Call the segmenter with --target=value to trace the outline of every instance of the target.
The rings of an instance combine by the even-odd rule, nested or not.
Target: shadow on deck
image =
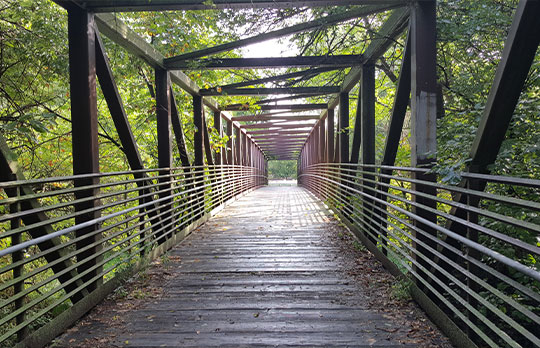
[[[397,282],[351,236],[329,213],[320,202],[304,189],[281,182],[252,192],[228,207],[169,252],[168,257],[153,265],[123,289],[118,291],[51,345],[55,347],[158,347],[325,346],[365,347],[369,346],[444,347],[451,346],[412,302],[391,297],[392,285]]]

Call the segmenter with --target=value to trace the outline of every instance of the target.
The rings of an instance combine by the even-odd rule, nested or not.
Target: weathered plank
[[[78,346],[86,348],[87,340],[106,341],[109,346],[134,347],[251,347],[255,346],[396,347],[418,346],[406,338],[410,334],[412,327],[386,308],[373,305],[373,285],[378,282],[374,274],[384,273],[382,268],[369,268],[370,275],[365,287],[349,274],[354,268],[354,257],[344,252],[341,245],[335,241],[337,225],[317,201],[304,190],[296,187],[278,187],[274,186],[254,191],[227,208],[169,253],[174,265],[167,269],[169,279],[161,285],[164,291],[160,296],[151,298],[139,308],[128,310],[130,303],[111,313],[107,308],[100,309],[102,314],[115,315],[122,324],[109,325],[106,320],[93,320],[77,327],[56,342],[58,347]]]

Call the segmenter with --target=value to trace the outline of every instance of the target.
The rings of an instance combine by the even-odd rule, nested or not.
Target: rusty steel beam
[[[203,96],[253,96],[276,95],[287,94],[306,95],[319,94],[323,95],[339,93],[341,87],[337,86],[319,86],[315,87],[289,87],[267,88],[240,88],[230,89],[226,91],[222,91],[207,89],[202,89],[198,92]],[[266,105],[259,108],[262,110],[271,110],[276,108],[272,105]]]
[[[222,115],[220,111],[214,111],[213,115],[214,127],[216,130],[220,138],[223,137],[222,119]],[[215,163],[216,165],[220,165],[224,163],[223,157],[224,153],[223,149],[219,149],[219,153],[217,149],[215,155]]]
[[[160,176],[169,175],[172,164],[172,150],[171,125],[171,89],[169,73],[165,70],[156,68],[155,73],[156,112],[157,122],[157,136],[158,168],[166,168],[159,171]],[[171,195],[172,186],[169,178],[160,178],[159,195],[160,198],[166,198]],[[161,237],[167,232],[162,230],[156,235],[158,243],[165,243],[165,238]],[[163,217],[163,224],[170,223],[171,214],[168,211]],[[166,208],[172,204],[172,199],[166,199],[163,203]],[[167,236],[167,239],[171,237]]]
[[[411,36],[409,33],[407,40],[401,66],[401,71],[397,83],[397,88],[386,138],[382,161],[382,165],[394,166],[401,137],[404,122],[407,108],[410,100],[411,82],[411,59],[410,55],[411,47]]]
[[[258,69],[279,68],[310,67],[330,67],[335,68],[342,67],[342,68],[361,65],[363,59],[362,55],[335,55],[331,56],[306,56],[284,57],[252,58],[218,58],[200,59],[176,61],[164,60],[165,67],[169,70],[215,70],[224,69],[228,70],[233,69]]]
[[[273,31],[267,32],[261,34],[231,42],[226,43],[186,53],[166,59],[166,63],[188,60],[204,57],[228,51],[249,45],[289,35],[314,29],[319,29],[333,25],[351,19],[365,16],[390,9],[396,6],[394,3],[393,6],[386,5],[372,6],[367,6],[358,8],[354,8],[348,11],[329,15],[306,22],[302,22],[294,25]],[[288,78],[290,78],[303,75],[293,75]],[[268,80],[256,83],[264,83]]]
[[[282,8],[307,7],[319,7],[338,6],[361,5],[379,5],[383,4],[392,5],[407,5],[409,1],[403,0],[305,0],[301,1],[287,0],[212,0],[211,2],[204,0],[119,0],[112,1],[108,0],[55,0],[55,2],[64,7],[69,8],[75,6],[98,12],[126,12],[143,11],[204,10],[229,9]]]
[[[178,111],[175,98],[173,91],[171,86],[170,94],[171,96],[171,123],[174,134],[175,139],[179,154],[182,165],[184,168],[184,172],[189,170],[190,163],[184,136],[182,125]]]
[[[271,129],[255,130],[251,130],[250,129],[249,134],[253,135],[260,134],[289,134],[308,135],[310,131],[309,129],[304,128],[300,128],[298,129],[286,129],[288,130],[280,129]]]
[[[436,4],[434,0],[418,2],[413,9],[411,19],[411,84],[411,166],[415,167],[428,168],[435,164],[436,142],[437,91],[436,56]],[[435,224],[437,223],[437,215],[427,210],[413,206],[413,213],[422,218]],[[433,186],[412,183],[412,190],[428,195],[437,196],[437,189]],[[418,195],[412,195],[412,201],[436,210],[436,200]],[[437,244],[421,233],[414,230],[413,234],[416,239],[437,250]],[[413,172],[413,178],[419,181],[436,181],[436,175],[419,172]],[[425,224],[415,220],[414,224],[416,228],[435,236],[437,235],[436,231]],[[425,247],[413,241],[413,247],[433,261],[434,255]],[[430,263],[418,258],[419,263],[425,267],[431,267]],[[419,277],[428,277],[419,269],[414,267]],[[417,278],[416,282],[419,287],[425,288]]]
[[[74,175],[99,173],[98,114],[97,109],[96,74],[96,46],[95,19],[93,14],[79,9],[71,9],[68,14],[69,61],[71,106],[73,169]],[[76,250],[87,249],[77,255],[77,260],[90,259],[90,260],[77,266],[77,273],[82,273],[98,265],[103,256],[92,256],[99,255],[102,248],[100,241],[101,235],[97,234],[84,238],[86,234],[91,234],[99,228],[98,223],[76,230],[76,237],[81,238],[76,244]],[[75,217],[75,224],[80,225],[99,217],[99,198],[74,205],[76,211],[90,211]],[[98,288],[103,282],[100,276],[102,265],[89,272],[82,278],[84,283],[97,276],[97,280],[90,282],[86,289],[89,293]],[[75,194],[77,200],[83,200],[90,197],[98,197],[98,188],[79,190]],[[94,186],[100,181],[96,178],[75,179],[75,187]],[[91,244],[97,245],[89,248]]]
[[[212,152],[209,135],[204,109],[203,111],[203,136],[204,148],[206,157],[206,161],[207,165],[214,165],[214,162]]]
[[[299,99],[310,97],[317,96],[318,94],[298,95],[267,99],[260,100],[250,103],[242,103],[232,104],[226,105],[221,107],[221,110],[232,111],[244,111],[248,110],[253,107],[260,105],[276,103],[283,101]]]
[[[258,123],[250,124],[243,124],[240,126],[244,129],[252,129],[273,128],[294,128],[307,127],[311,127],[314,125],[311,123],[294,123],[286,122],[286,121],[281,123],[273,122]]]
[[[282,116],[278,115],[272,116],[239,116],[230,118],[234,121],[244,122],[259,121],[293,121],[314,120],[318,120],[320,116],[318,115],[301,115],[297,116],[291,115],[286,115]]]

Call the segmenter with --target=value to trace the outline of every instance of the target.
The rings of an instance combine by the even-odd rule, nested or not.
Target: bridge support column
[[[195,176],[197,190],[195,195],[196,199],[195,208],[198,211],[195,218],[196,219],[200,218],[204,213],[204,179],[203,167],[204,165],[204,144],[203,133],[204,135],[203,108],[202,97],[197,95],[193,97],[193,110],[194,124],[196,129],[194,133],[194,163],[196,175]]]
[[[412,167],[429,168],[435,165],[436,139],[437,94],[436,71],[436,1],[419,1],[415,3],[411,18],[411,74],[411,163]],[[425,224],[415,221],[415,227],[424,233],[413,231],[414,237],[431,247],[435,248],[436,244],[424,235],[427,234],[435,236],[437,231]],[[433,223],[437,222],[436,215],[424,209],[418,208],[412,208],[415,214]],[[436,196],[436,189],[432,186],[420,184],[413,184],[412,189],[421,193]],[[427,278],[426,274],[419,269],[418,265],[428,268],[429,262],[424,261],[416,253],[412,256],[417,260],[414,269],[418,277]],[[413,195],[413,201],[431,208],[437,208],[434,200],[423,198],[417,195]],[[436,174],[412,173],[414,179],[423,181],[432,182],[436,181]],[[413,241],[413,248],[434,261],[433,254]],[[417,278],[417,285],[423,287]]]
[[[375,70],[374,66],[370,64],[362,67],[361,90],[360,100],[361,108],[361,128],[360,132],[362,156],[362,169],[365,173],[362,175],[363,191],[368,195],[375,196],[375,191],[371,189],[375,187],[374,181],[376,177],[372,174],[375,168],[368,166],[375,164],[375,74]],[[363,212],[365,213],[366,224],[364,227],[367,232],[369,230],[368,225],[377,224],[379,221],[374,220],[370,222],[370,218],[375,219],[374,200],[364,197],[363,201]],[[367,235],[372,242],[377,246],[377,238]]]
[[[214,187],[214,191],[215,190],[219,196],[219,204],[222,204],[224,202],[223,189],[224,191],[223,181],[224,177],[223,175],[223,171],[221,166],[224,162],[224,149],[220,148],[219,150],[216,150],[214,162],[216,166],[213,172],[215,176],[216,180],[219,184]],[[214,125],[219,137],[223,137],[222,122],[222,116],[221,111],[214,111],[213,117]]]
[[[159,173],[160,177],[159,196],[161,198],[169,197],[172,193],[171,177],[166,177],[171,174],[172,160],[171,123],[171,92],[170,79],[168,71],[161,69],[155,69],[156,105],[158,152],[158,165],[160,169]],[[161,208],[161,212],[169,210],[162,218],[162,226],[165,228],[156,235],[158,243],[162,243],[171,236],[173,228],[171,215],[172,203],[172,199],[166,199],[160,204]]]
[[[350,185],[344,175],[350,174],[348,163],[349,163],[349,96],[348,92],[343,92],[339,94],[339,115],[338,136],[339,142],[338,163],[340,163],[340,172],[342,187],[340,190],[340,198],[344,206],[346,214],[352,215],[352,212],[350,192],[348,188]]]
[[[326,163],[326,140],[325,119],[319,121],[319,137],[320,141],[319,150],[319,154],[320,162],[322,163]]]
[[[242,139],[242,135],[241,128],[239,127],[235,127],[235,136],[234,140],[235,150],[235,156],[234,165],[237,166],[241,166],[242,164],[242,151],[241,147]],[[239,193],[239,184],[235,179],[234,184],[234,190],[233,195],[235,195]],[[237,167],[233,169],[233,175],[235,176],[239,174],[241,169]]]
[[[334,116],[334,109],[328,109],[327,112],[327,116],[326,120],[327,124],[327,141],[326,139],[327,145],[327,162],[329,163],[333,163],[335,162],[334,153],[334,129],[335,125]]]
[[[395,97],[389,126],[387,134],[382,161],[382,165],[394,166],[400,141],[405,117],[410,98],[411,84],[411,36],[409,31],[406,43],[406,45],[402,60],[401,69],[397,84],[397,89]],[[392,180],[385,178],[380,178],[379,183],[379,190],[383,192],[378,194],[383,201],[389,200],[386,194],[389,189],[387,185]],[[387,224],[387,205],[380,204],[382,211],[380,212],[381,226],[382,233],[386,236]],[[388,175],[392,175],[393,171],[386,169],[382,169],[380,174]],[[387,254],[387,248],[383,248],[383,253]],[[380,241],[386,246],[386,241]]]
[[[94,14],[73,7],[68,13],[69,58],[73,157],[73,171],[74,175],[99,173],[99,151],[96,80],[96,50]],[[86,287],[89,292],[94,290],[101,285],[103,281],[101,276],[102,266],[101,243],[102,235],[95,232],[100,228],[98,223],[76,230],[76,238],[83,238],[75,243],[77,250],[86,249],[77,254],[78,265],[77,270],[79,274],[88,271],[81,279],[85,282],[89,282]],[[75,224],[79,225],[100,217],[99,200],[95,199],[82,203],[75,204],[75,211],[90,211],[75,217]],[[99,183],[99,178],[75,179],[74,186],[79,187],[87,186],[90,188],[75,192],[77,201],[88,197],[97,197],[99,190],[93,186]]]
[[[232,120],[227,120],[226,134],[228,138],[227,144],[226,155],[227,164],[231,166],[234,162],[234,158],[233,133],[233,124]]]

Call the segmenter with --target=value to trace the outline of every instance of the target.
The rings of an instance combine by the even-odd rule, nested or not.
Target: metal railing
[[[237,196],[267,183],[263,172],[253,167],[219,165],[212,166],[147,170],[86,175],[0,183],[0,346],[12,346],[18,341],[28,340],[42,327],[64,313],[75,304],[87,302],[92,293],[98,293],[101,298],[114,289],[121,278],[139,268],[148,260],[162,253],[179,241],[194,228],[211,215],[212,211]],[[87,186],[75,186],[82,180],[92,180],[95,184]],[[91,191],[98,195],[83,195]],[[72,323],[77,317],[68,318]],[[75,223],[85,218],[84,223]]]
[[[462,173],[462,185],[451,185],[434,180],[435,175],[423,169],[380,166],[326,163],[311,165],[300,170],[299,183],[317,196],[341,217],[381,258],[394,264],[415,289],[420,289],[468,338],[468,342],[483,347],[540,347],[540,250],[539,246],[540,228],[540,180]]]

